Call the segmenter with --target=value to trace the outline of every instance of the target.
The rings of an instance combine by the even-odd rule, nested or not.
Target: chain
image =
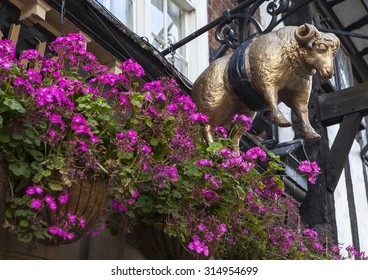
[[[169,49],[171,56],[170,60],[172,65],[174,66],[175,64],[175,49],[174,51],[173,46],[171,43]]]

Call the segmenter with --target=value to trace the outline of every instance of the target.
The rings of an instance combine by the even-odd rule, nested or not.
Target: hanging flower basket
[[[135,247],[143,254],[145,258],[150,259],[156,260],[160,259],[173,260],[191,260],[201,258],[201,259],[206,258],[189,251],[180,240],[179,238],[175,238],[171,237],[153,226],[142,222],[135,227],[133,232],[128,238],[129,242]]]
[[[10,195],[7,200],[8,208],[6,212],[6,222],[9,230],[18,234],[18,239],[24,242],[28,242],[35,239],[41,244],[49,246],[56,246],[73,242],[79,240],[81,236],[93,228],[99,222],[107,203],[108,189],[106,180],[99,176],[76,180],[68,187],[51,191],[47,187],[43,187],[36,185],[28,187],[24,192],[24,196],[13,197]]]
[[[46,221],[50,224],[49,231],[53,236],[53,238],[41,240],[41,243],[52,246],[65,244],[77,241],[81,238],[81,236],[90,230],[99,222],[105,208],[108,194],[107,185],[107,181],[99,177],[98,178],[79,180],[78,182],[74,182],[68,191],[68,195],[69,199],[67,203],[60,206],[54,211],[50,208],[45,209],[42,214]],[[72,227],[68,228],[67,235],[63,231],[63,227],[69,223],[73,225]]]

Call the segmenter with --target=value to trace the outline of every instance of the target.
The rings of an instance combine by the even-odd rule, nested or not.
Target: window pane
[[[183,33],[182,30],[182,18],[181,11],[178,6],[173,3],[170,0],[168,3],[168,13],[166,18],[167,22],[168,36],[168,43],[175,43],[182,38]]]
[[[335,69],[339,78],[339,80],[340,86],[339,84],[340,89],[343,89],[349,87],[353,85],[353,79],[352,72],[351,63],[349,58],[342,49],[338,49],[340,50],[338,51],[335,59],[337,63],[337,67]]]
[[[133,5],[132,0],[110,0],[110,6],[111,4],[110,10],[118,19],[128,27],[131,29],[133,28]]]
[[[164,13],[164,0],[151,0],[152,5],[151,8],[151,32],[164,41]],[[161,48],[163,47],[158,47]]]

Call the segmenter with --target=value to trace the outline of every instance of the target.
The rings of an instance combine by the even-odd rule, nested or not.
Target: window
[[[335,58],[334,61],[334,76],[330,81],[336,90],[341,89],[339,90],[344,89],[353,86],[354,82],[353,79],[352,68],[350,59],[345,52],[342,46],[337,53]]]
[[[151,3],[152,6],[151,11],[151,36],[152,36],[150,41],[155,47],[161,51],[185,37],[185,12],[182,8],[172,1],[168,0],[152,0]],[[187,66],[188,62],[185,58],[185,52],[186,46],[182,46],[176,53],[173,59],[175,59],[175,66],[180,69],[182,73],[187,74]]]
[[[115,17],[134,32],[143,37],[146,37],[153,46],[160,51],[162,51],[194,31],[207,24],[207,1],[195,1],[195,7],[192,0],[96,0],[102,5],[108,9]],[[176,50],[174,56],[170,54],[166,56],[169,62],[173,61],[176,68],[193,81],[208,65],[208,37],[204,35]]]
[[[119,0],[96,0],[104,6],[115,15],[116,18],[118,19],[128,27],[133,30],[133,0],[123,0],[125,1]]]

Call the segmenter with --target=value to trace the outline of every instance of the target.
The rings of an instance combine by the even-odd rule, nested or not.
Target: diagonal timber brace
[[[358,131],[362,120],[363,115],[358,112],[344,116],[342,121],[337,135],[329,152],[328,152],[326,168],[327,180],[327,187],[329,191],[333,192],[335,190],[342,172],[349,155],[353,142]]]
[[[326,169],[327,187],[329,191],[334,192],[346,162],[353,143],[357,133],[360,129],[363,116],[368,115],[368,83],[364,83],[353,87],[336,92],[322,95],[319,98],[319,103],[321,120],[324,125],[328,126],[340,123],[340,127],[337,135],[327,156]]]

